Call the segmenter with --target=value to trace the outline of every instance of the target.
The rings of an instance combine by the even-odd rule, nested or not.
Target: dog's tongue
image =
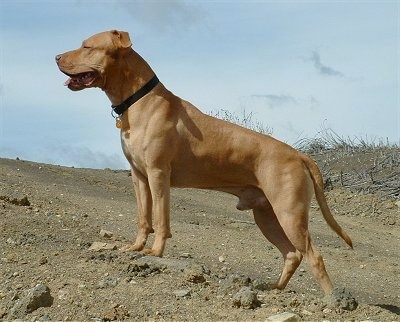
[[[90,83],[92,83],[94,79],[94,77],[93,73],[87,72],[89,73],[85,73],[79,74],[68,79],[65,83],[66,86],[71,85],[90,85]]]

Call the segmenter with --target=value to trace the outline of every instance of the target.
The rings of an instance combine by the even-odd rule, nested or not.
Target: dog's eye
[[[91,46],[86,42],[82,42],[82,44],[81,48],[86,49],[91,49]]]

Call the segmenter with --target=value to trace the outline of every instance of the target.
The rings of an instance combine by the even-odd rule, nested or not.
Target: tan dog
[[[121,129],[122,149],[131,166],[138,209],[138,231],[135,243],[125,246],[124,250],[140,251],[162,257],[167,239],[171,237],[170,224],[170,186],[208,189],[226,192],[238,197],[238,210],[252,209],[256,223],[266,238],[280,250],[284,259],[284,268],[276,284],[277,289],[284,289],[305,255],[315,277],[321,285],[325,293],[332,292],[332,284],[325,269],[323,260],[312,244],[308,228],[308,215],[311,199],[314,193],[324,217],[330,227],[352,247],[352,241],[335,220],[327,205],[323,190],[323,180],[317,165],[308,157],[276,139],[206,115],[191,104],[174,95],[159,82],[153,71],[143,58],[132,49],[128,33],[114,30],[97,34],[84,41],[79,49],[56,56],[56,61],[61,71],[71,77],[65,84],[72,90],[80,90],[91,87],[99,87],[107,94],[117,115],[117,124]],[[151,249],[145,248],[148,235],[153,232],[152,217],[153,212],[155,217],[155,240]]]

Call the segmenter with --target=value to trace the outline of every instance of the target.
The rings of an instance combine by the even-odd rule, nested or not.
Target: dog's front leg
[[[152,201],[149,184],[147,178],[145,177],[133,167],[131,171],[134,189],[136,197],[137,207],[137,222],[138,228],[136,240],[134,244],[130,244],[126,245],[119,250],[123,251],[139,251],[143,250],[147,241],[148,235],[154,231],[152,227]]]
[[[153,203],[153,208],[155,220],[155,240],[151,249],[145,249],[144,252],[151,255],[162,257],[167,238],[172,237],[170,230],[170,169],[151,169],[148,173],[148,177]]]

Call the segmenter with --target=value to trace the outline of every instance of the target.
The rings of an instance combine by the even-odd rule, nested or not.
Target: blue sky
[[[150,64],[166,87],[206,112],[223,109],[239,115],[245,110],[256,120],[273,129],[273,136],[290,144],[307,137],[314,137],[323,128],[330,128],[343,137],[360,138],[376,141],[381,139],[400,144],[400,1],[151,1],[91,1],[85,0],[37,1],[1,0],[0,5],[0,104],[0,157],[16,158],[79,167],[128,168],[120,147],[119,133],[110,114],[110,103],[102,91],[97,88],[73,93],[63,86],[66,78],[58,69],[54,61],[54,55],[79,47],[83,39],[101,31],[115,29],[129,31],[134,47]]]

